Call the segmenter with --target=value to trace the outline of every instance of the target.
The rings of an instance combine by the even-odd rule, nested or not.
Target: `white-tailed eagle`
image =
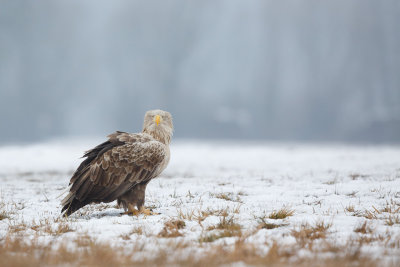
[[[70,186],[69,193],[62,201],[62,212],[67,216],[84,206],[91,203],[110,202],[117,200],[118,204],[123,207],[126,213],[137,214],[141,212],[147,214],[151,214],[151,212],[143,208],[145,197],[145,189],[150,180],[156,177],[167,167],[170,157],[170,151],[169,146],[171,139],[173,130],[172,117],[170,113],[162,110],[153,110],[146,112],[142,132],[133,134],[118,131],[108,136],[108,140],[85,153],[86,158],[80,165],[74,173],[70,181]]]

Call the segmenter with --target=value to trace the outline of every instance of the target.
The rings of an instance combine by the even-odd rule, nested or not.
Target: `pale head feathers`
[[[143,130],[142,132],[149,134],[159,141],[165,144],[169,144],[173,133],[173,128],[172,117],[170,113],[162,110],[151,110],[146,112],[144,119]]]

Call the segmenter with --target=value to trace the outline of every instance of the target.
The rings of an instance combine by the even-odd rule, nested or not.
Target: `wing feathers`
[[[75,211],[69,210],[68,205],[72,206],[78,209],[83,206],[92,202],[108,202],[114,200],[132,188],[136,184],[153,178],[160,171],[159,167],[166,158],[167,152],[165,145],[155,140],[150,136],[146,134],[130,134],[123,132],[117,132],[108,136],[109,140],[86,152],[84,156],[86,158],[77,169],[70,181],[71,187],[70,193],[63,201],[63,210],[67,210],[66,213],[68,215]],[[75,198],[79,203],[74,200]]]

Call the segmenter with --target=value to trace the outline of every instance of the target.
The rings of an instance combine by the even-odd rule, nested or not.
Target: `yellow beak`
[[[154,120],[157,125],[158,126],[162,120],[160,115],[156,115],[154,119]]]

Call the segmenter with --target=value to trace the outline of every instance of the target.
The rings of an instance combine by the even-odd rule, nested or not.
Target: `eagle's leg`
[[[135,196],[137,201],[136,204],[138,209],[140,213],[148,216],[149,215],[157,215],[160,213],[156,213],[151,210],[152,209],[147,209],[144,207],[145,199],[145,193],[146,187],[149,182],[150,181],[147,181],[140,184],[135,187]]]
[[[158,214],[153,212],[149,209],[145,209],[144,207],[145,197],[145,193],[146,187],[149,181],[147,181],[136,185],[134,188],[127,192],[122,196],[118,199],[118,203],[123,205],[122,206],[124,207],[125,213],[122,214],[136,215],[143,214],[147,215],[151,215]],[[137,206],[137,210],[133,207]]]

